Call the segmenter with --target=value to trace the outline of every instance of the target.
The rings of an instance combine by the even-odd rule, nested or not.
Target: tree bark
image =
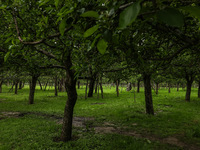
[[[117,97],[119,97],[119,84],[120,80],[116,80],[116,87]]]
[[[87,79],[85,91],[85,99],[87,99],[87,93],[88,83],[88,79]]]
[[[0,93],[2,93],[2,87],[3,81],[0,81]]]
[[[65,86],[68,97],[65,108],[64,112],[63,125],[61,133],[61,141],[66,141],[64,142],[71,140],[72,134],[72,127],[73,113],[74,107],[76,103],[77,98],[76,83],[76,79],[74,74],[75,72],[76,71],[72,70],[71,71],[72,63],[71,59],[70,54],[69,54],[65,63],[66,63],[65,65],[67,69],[66,70],[66,77]]]
[[[23,82],[21,80],[19,83],[19,89],[22,89],[23,85]]]
[[[89,88],[88,97],[93,97],[93,93],[95,84],[96,76],[93,76],[91,80],[90,79]]]
[[[78,89],[80,89],[80,81],[78,81]]]
[[[37,80],[39,76],[33,75],[31,81],[30,80],[30,85],[29,98],[29,104],[33,104],[34,102],[35,86],[36,87]]]
[[[159,83],[156,83],[156,95],[158,95]]]
[[[58,85],[57,76],[55,78],[54,88],[55,86],[55,96],[58,96],[58,87],[57,89]]]
[[[177,83],[177,91],[179,91],[179,83]]]
[[[41,91],[43,88],[42,89],[42,85],[39,79],[38,82],[40,86]]]
[[[193,76],[190,77],[189,75],[186,75],[187,86],[185,100],[188,102],[190,102],[190,98],[192,85],[193,81]]]
[[[151,79],[151,75],[145,74],[143,76],[144,81],[145,93],[145,97],[146,109],[146,113],[152,115],[154,115],[153,103],[152,98],[151,83],[150,84]]]
[[[100,87],[102,100],[104,98],[103,93],[103,91],[102,80],[102,76],[101,78]]]
[[[140,91],[140,80],[138,78],[137,83],[137,93],[141,92]]]
[[[19,93],[18,92],[18,80],[16,80],[15,83],[15,94]]]
[[[171,93],[171,86],[168,82],[168,93]]]

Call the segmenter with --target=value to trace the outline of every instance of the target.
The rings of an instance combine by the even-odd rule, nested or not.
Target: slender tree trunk
[[[54,88],[55,86],[55,96],[58,96],[58,87],[57,89],[58,85],[57,76],[55,78]]]
[[[116,87],[117,97],[119,97],[119,80],[116,80]]]
[[[88,83],[88,79],[87,79],[85,91],[85,99],[87,99],[87,93]]]
[[[200,81],[199,79],[198,86],[198,98],[200,98]]]
[[[98,81],[96,80],[95,93],[97,93]]]
[[[76,82],[78,83],[78,89],[80,89],[80,81]]]
[[[95,84],[96,77],[95,79],[94,77],[90,80],[89,87],[88,97],[93,97],[93,93]]]
[[[177,91],[179,91],[179,83],[177,83]]]
[[[2,87],[3,81],[4,80],[0,81],[0,93],[2,93]]]
[[[18,81],[15,81],[15,94],[19,93],[18,92]]]
[[[101,94],[102,100],[104,98],[103,93],[102,81],[102,77],[101,76],[101,81],[100,86]]]
[[[48,84],[48,80],[44,86],[44,90],[45,92]]]
[[[138,78],[137,83],[137,93],[141,92],[140,91],[140,80]]]
[[[168,93],[171,93],[171,86],[172,85],[168,84]]]
[[[33,74],[31,81],[30,80],[30,85],[29,98],[29,104],[33,104],[34,102],[34,97],[36,85],[38,77],[39,76],[34,76]]]
[[[38,81],[41,91],[43,89],[42,86],[41,82],[40,81],[39,79]]]
[[[15,86],[15,82],[13,82],[11,89],[10,88],[9,92],[13,91],[13,87]]]
[[[22,89],[23,83],[21,80],[19,83],[19,89]]]
[[[159,83],[156,83],[156,95],[158,95]]]
[[[193,81],[193,79],[187,79],[187,86],[185,100],[188,102],[190,102],[191,89]]]
[[[64,112],[63,125],[61,135],[61,140],[63,141],[67,141],[71,140],[72,134],[72,127],[73,113],[74,107],[76,103],[77,98],[76,83],[76,79],[74,75],[75,71],[71,69],[72,65],[70,54],[69,54],[66,61],[66,77],[65,86],[68,97],[65,108]]]
[[[152,96],[151,83],[150,84],[151,79],[151,75],[144,74],[143,76],[144,80],[145,94],[146,111],[147,114],[154,115],[154,111],[153,106]]]

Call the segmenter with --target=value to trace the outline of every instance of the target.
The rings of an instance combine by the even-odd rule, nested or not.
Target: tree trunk
[[[21,80],[19,83],[19,89],[22,89],[23,84]]]
[[[78,81],[78,89],[80,89],[80,81]]]
[[[159,83],[156,83],[156,95],[158,95]]]
[[[171,93],[171,86],[172,85],[168,84],[168,93]]]
[[[31,81],[30,82],[30,86],[29,99],[29,104],[33,104],[34,102],[35,86],[36,87],[37,80],[39,76],[34,76],[33,74]]]
[[[193,79],[189,79],[188,77],[187,82],[187,86],[185,100],[188,102],[190,102],[191,89],[193,81]]]
[[[116,80],[116,87],[117,97],[119,97],[119,80]]]
[[[65,86],[68,97],[65,108],[64,112],[63,125],[61,133],[61,137],[60,137],[62,141],[67,141],[71,140],[72,134],[72,127],[73,113],[74,107],[76,103],[77,98],[76,83],[76,79],[74,75],[75,71],[73,70],[71,70],[72,64],[70,54],[69,54],[66,61],[66,77]]]
[[[104,98],[103,93],[102,80],[102,76],[101,78],[100,87],[102,100]]]
[[[42,86],[41,82],[40,81],[39,79],[38,81],[41,91],[43,89]]]
[[[200,81],[199,79],[198,86],[198,98],[200,98]]]
[[[96,77],[95,79],[94,77],[90,80],[89,87],[88,97],[93,97],[93,93],[95,84]]]
[[[58,96],[58,87],[57,89],[58,85],[57,76],[55,78],[54,88],[55,86],[55,96]]]
[[[18,81],[15,81],[15,94],[19,93],[18,92]]]
[[[95,93],[97,93],[98,81],[96,80]]]
[[[137,93],[141,92],[140,91],[140,80],[138,78],[137,83]]]
[[[143,76],[144,80],[145,94],[146,111],[147,114],[154,115],[153,103],[152,98],[151,83],[150,84],[151,79],[151,75],[144,74]]]
[[[2,87],[3,81],[0,81],[0,93],[2,93]]]
[[[87,79],[85,91],[85,99],[87,99],[87,93],[88,83],[88,79]]]
[[[177,83],[177,91],[179,91],[179,83]]]
[[[48,84],[48,80],[44,86],[44,90],[45,92]]]

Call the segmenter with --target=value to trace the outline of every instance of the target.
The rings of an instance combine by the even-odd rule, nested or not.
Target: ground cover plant
[[[117,98],[115,88],[105,87],[104,85],[104,99],[98,98],[96,93],[93,98],[84,99],[85,86],[78,89],[78,99],[77,104],[75,107],[73,127],[73,140],[67,143],[59,142],[57,139],[61,131],[63,113],[64,109],[66,94],[65,92],[59,92],[57,97],[54,96],[54,89],[50,88],[45,91],[40,90],[38,85],[36,89],[35,104],[31,105],[28,105],[28,86],[26,86],[15,95],[9,91],[10,87],[3,86],[3,91],[0,95],[0,149],[87,149],[171,149],[200,149],[200,128],[199,124],[200,120],[199,114],[200,112],[199,108],[200,102],[197,96],[197,88],[192,88],[191,102],[189,103],[184,101],[185,90],[179,90],[177,93],[176,89],[172,89],[170,94],[165,88],[160,89],[158,95],[153,93],[155,113],[155,116],[146,115],[145,111],[144,92],[142,88],[140,93],[136,93],[134,102],[134,94],[133,90],[128,92],[124,89],[120,92],[120,96]]]

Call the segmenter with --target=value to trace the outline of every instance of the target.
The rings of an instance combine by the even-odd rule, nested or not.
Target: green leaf
[[[65,31],[66,23],[66,19],[63,19],[60,24],[59,27],[59,31],[63,37]]]
[[[7,52],[5,56],[4,57],[4,61],[6,62],[11,52]]]
[[[119,22],[119,28],[122,29],[126,28],[126,27],[134,22],[137,17],[139,13],[141,8],[140,5],[140,1],[133,3],[132,5],[128,7],[120,13]]]
[[[198,6],[188,6],[184,7],[180,8],[180,9],[186,11],[184,12],[188,12],[191,16],[198,18],[200,21],[200,7]]]
[[[102,54],[104,54],[105,53],[108,46],[108,43],[103,39],[102,39],[98,41],[97,46],[98,51]]]
[[[13,40],[13,37],[8,38],[5,42],[6,43],[7,43],[12,40]]]
[[[102,34],[98,34],[93,41],[90,47],[89,47],[88,51],[92,49],[94,46],[97,40]]]
[[[59,0],[55,0],[55,4],[56,8],[58,8]]]
[[[88,11],[80,15],[83,17],[88,17],[99,18],[99,14],[95,11]]]
[[[165,8],[167,9],[162,10],[157,13],[157,19],[162,22],[168,25],[176,27],[182,27],[184,24],[184,18],[182,13],[178,10],[174,8]]]
[[[90,28],[84,32],[84,37],[88,37],[92,35],[97,29],[98,31],[99,25],[96,25]]]

